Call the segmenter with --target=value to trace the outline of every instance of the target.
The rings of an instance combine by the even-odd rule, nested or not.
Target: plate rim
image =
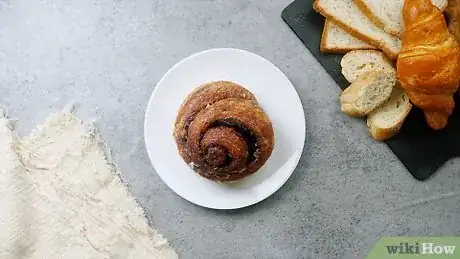
[[[280,189],[291,177],[298,165],[302,156],[305,147],[306,131],[306,125],[305,112],[301,98],[296,89],[284,72],[280,70],[277,66],[267,59],[255,53],[246,50],[235,48],[228,48],[224,47],[222,48],[211,48],[196,52],[189,55],[177,62],[170,68],[167,70],[156,84],[154,89],[151,94],[145,110],[144,119],[144,143],[150,163],[152,166],[155,172],[169,189],[178,196],[187,201],[193,204],[206,208],[218,210],[230,210],[243,208],[251,206],[261,202],[267,199]],[[173,189],[164,179],[155,167],[151,152],[147,143],[149,138],[147,132],[148,117],[149,112],[152,108],[154,98],[158,91],[158,87],[172,71],[176,69],[176,68],[189,60],[198,56],[206,54],[210,52],[219,52],[221,51],[232,51],[244,53],[267,62],[283,76],[289,83],[296,96],[302,112],[302,133],[302,143],[300,148],[294,152],[296,156],[292,167],[286,177],[263,195],[256,199],[254,199],[250,202],[243,202],[240,204],[232,206],[225,206],[217,207],[208,205],[180,194],[177,190]]]

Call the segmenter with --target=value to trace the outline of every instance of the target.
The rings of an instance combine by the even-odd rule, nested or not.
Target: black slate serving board
[[[386,141],[387,144],[409,171],[417,180],[424,181],[434,174],[437,170],[440,167],[451,158],[460,156],[460,102],[457,94],[456,99],[457,106],[450,118],[449,123],[446,128],[438,131],[433,130],[428,127],[424,119],[423,112],[419,109],[414,107],[407,118],[402,128],[398,134],[392,138]],[[349,86],[349,84],[341,73],[340,61],[343,55],[321,53],[319,49],[324,22],[324,17],[314,11],[312,7],[312,0],[296,0],[282,11],[282,18],[299,38],[336,82],[342,90]]]

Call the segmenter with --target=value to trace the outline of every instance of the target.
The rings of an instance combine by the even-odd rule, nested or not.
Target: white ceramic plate
[[[181,61],[168,71],[157,85],[151,97],[146,111],[145,126],[145,141],[149,156],[156,171],[163,181],[177,194],[187,200],[198,205],[215,209],[233,209],[248,206],[259,202],[268,197],[276,191],[288,180],[298,163],[304,146],[305,134],[305,121],[303,108],[300,100],[293,86],[288,79],[280,70],[267,60],[255,54],[242,50],[226,49],[213,49],[195,54]],[[275,138],[275,145],[271,156],[263,167],[256,173],[236,183],[228,184],[217,183],[206,179],[193,172],[179,155],[173,137],[173,127],[179,107],[188,94],[195,88],[205,83],[219,80],[228,80],[240,84],[252,92],[271,120],[274,128]]]

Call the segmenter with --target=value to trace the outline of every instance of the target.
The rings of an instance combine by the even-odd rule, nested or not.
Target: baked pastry
[[[370,133],[373,138],[381,141],[386,140],[392,137],[397,134],[400,130],[406,118],[411,110],[412,106],[406,93],[397,83],[394,87],[389,100],[379,107],[370,113],[367,118],[367,125]]]
[[[446,15],[448,19],[448,27],[449,31],[453,34],[457,41],[458,42],[460,43],[460,0],[448,0],[448,5],[445,11]]]
[[[406,0],[404,5],[403,12],[405,31],[402,43],[402,49],[397,61],[397,76],[402,86],[406,91],[412,103],[423,110],[425,118],[429,126],[433,129],[441,129],[445,127],[452,112],[454,107],[453,95],[457,89],[460,77],[460,50],[459,45],[447,28],[446,21],[441,11],[437,8],[428,0]]]
[[[391,71],[396,74],[396,70],[393,63],[383,52],[374,50],[355,50],[349,52],[343,56],[340,62],[341,69],[341,73],[349,83],[352,83],[366,72],[378,70]]]
[[[357,117],[366,116],[383,104],[390,98],[393,88],[396,83],[396,73],[391,70],[386,71],[384,70],[367,71],[359,77],[348,87],[342,92],[340,99],[341,107],[341,111],[351,116],[359,116]]]
[[[274,147],[274,131],[270,120],[258,103],[254,95],[243,87],[235,83],[227,81],[219,81],[205,84],[199,87],[187,96],[179,109],[174,128],[174,137],[181,157],[198,174],[210,180],[226,182],[240,180],[256,172],[263,166],[270,156]]]

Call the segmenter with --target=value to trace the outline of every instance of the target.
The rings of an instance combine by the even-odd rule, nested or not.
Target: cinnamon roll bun
[[[187,164],[198,174],[210,180],[224,182],[240,180],[256,172],[266,163],[274,148],[274,131],[270,120],[258,103],[254,95],[243,87],[235,83],[227,81],[217,81],[202,85],[189,94],[180,107],[175,122],[173,135],[180,155]]]

